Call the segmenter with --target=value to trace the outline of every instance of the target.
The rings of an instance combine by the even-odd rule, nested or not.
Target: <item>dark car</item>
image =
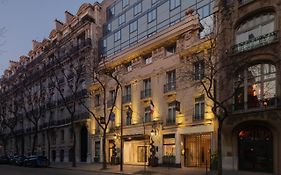
[[[16,160],[18,157],[18,155],[13,155],[15,156],[10,156],[9,159],[9,163],[13,165],[16,165]]]
[[[26,156],[22,155],[21,156],[17,156],[15,159],[15,165],[22,166],[23,166],[24,162],[25,159],[26,161]]]
[[[0,156],[0,164],[9,164],[9,158],[6,156]]]
[[[23,163],[24,166],[37,167],[48,167],[49,165],[49,159],[48,161],[47,157],[43,156],[30,156],[26,158]]]

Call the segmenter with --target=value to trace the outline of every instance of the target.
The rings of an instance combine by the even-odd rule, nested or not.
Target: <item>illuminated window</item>
[[[244,109],[245,105],[248,109],[253,108],[269,106],[274,106],[276,103],[276,69],[274,65],[266,63],[259,64],[253,65],[241,71],[237,76],[236,81],[234,85],[237,90],[234,99],[234,104],[235,110]]]

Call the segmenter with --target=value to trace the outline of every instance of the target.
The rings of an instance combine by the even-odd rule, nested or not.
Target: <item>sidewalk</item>
[[[148,167],[132,165],[124,165],[123,168],[123,172],[120,172],[120,166],[118,165],[108,165],[108,168],[105,170],[101,170],[102,166],[102,164],[92,163],[77,163],[77,167],[73,167],[72,168],[71,163],[54,163],[56,164],[51,164],[50,168],[65,169],[78,171],[97,172],[107,172],[117,174],[132,175],[130,174],[139,175],[143,174],[150,175],[206,175],[206,170],[203,168],[182,168],[160,167]],[[260,173],[245,172],[231,171],[224,171],[224,173],[222,174],[229,175],[268,175],[270,174]],[[215,173],[208,172],[207,175],[215,175]]]

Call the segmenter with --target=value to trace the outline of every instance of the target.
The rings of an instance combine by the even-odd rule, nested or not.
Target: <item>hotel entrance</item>
[[[143,136],[139,138],[130,138],[125,140],[124,143],[124,163],[127,164],[141,165],[148,164],[149,150],[149,140],[148,137],[145,141]]]
[[[184,155],[184,165],[187,167],[206,167],[206,164],[209,168],[210,162],[210,154],[211,138],[211,134],[207,133],[205,134],[196,134],[184,136],[184,150],[185,148]]]

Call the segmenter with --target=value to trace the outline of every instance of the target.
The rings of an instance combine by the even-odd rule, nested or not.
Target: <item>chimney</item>
[[[38,46],[39,42],[35,40],[32,40],[32,50],[33,50]]]
[[[71,22],[72,19],[74,15],[67,11],[65,11],[65,22],[67,23]]]
[[[55,19],[54,23],[55,21],[55,30],[60,31],[61,31],[63,27],[63,23],[57,19]]]

